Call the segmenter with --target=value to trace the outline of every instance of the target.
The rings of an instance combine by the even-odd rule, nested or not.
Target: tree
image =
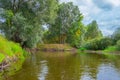
[[[85,32],[83,23],[81,21],[82,18],[80,16],[80,20],[77,22],[73,23],[72,27],[70,28],[67,34],[67,38],[66,42],[70,44],[75,47],[79,48],[82,44],[84,40],[84,32]]]
[[[59,5],[58,14],[57,12],[57,17],[54,24],[50,24],[49,27],[49,36],[52,35],[53,40],[58,40],[55,42],[64,43],[66,42],[68,38],[68,34],[70,34],[70,32],[68,31],[72,30],[73,27],[75,30],[75,31],[81,26],[78,26],[79,22],[81,23],[81,21],[83,17],[79,10],[78,6],[73,5],[73,3],[71,2],[67,2],[69,3],[63,3]],[[77,24],[76,26],[74,25]],[[75,27],[77,28],[74,28]],[[55,38],[57,39],[54,39]]]
[[[113,34],[112,33],[112,38],[114,42],[115,45],[117,41],[120,40],[120,28],[117,28]]]
[[[56,11],[58,7],[58,0],[0,0],[0,7],[7,10],[11,10],[14,14],[17,13],[22,12],[22,16],[23,14],[25,18],[33,19],[34,21],[34,18],[38,18],[40,23],[41,19],[42,20],[46,21],[47,19],[47,22],[51,20],[51,19],[55,20],[54,19],[56,16]]]
[[[41,41],[42,34],[43,29],[42,25],[44,24],[53,23],[55,18],[56,18],[56,13],[58,6],[57,8],[58,4],[58,0],[0,0],[0,6],[2,9],[2,13],[0,15],[5,21],[3,22],[1,22],[1,26],[0,28],[5,35],[8,39],[12,40],[21,44],[21,46],[27,47],[31,47],[35,46],[37,42]]]
[[[102,37],[102,34],[98,27],[98,25],[96,21],[92,21],[91,23],[87,25],[87,29],[85,35],[85,40],[90,40],[96,38]]]

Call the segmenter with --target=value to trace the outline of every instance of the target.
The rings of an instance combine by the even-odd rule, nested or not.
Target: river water
[[[43,52],[39,52],[35,54],[32,54],[32,56],[27,58],[23,65],[23,68],[17,72],[16,73],[16,74],[12,76],[7,78],[7,80],[120,80],[120,56],[105,55],[97,54],[78,53],[74,54],[68,52],[60,53],[55,53]]]

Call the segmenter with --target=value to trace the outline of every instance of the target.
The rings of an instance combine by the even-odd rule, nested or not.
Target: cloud
[[[79,8],[81,13],[83,13],[84,17],[83,23],[84,22],[86,24],[90,23],[93,19],[94,20],[95,19],[90,17],[93,17],[90,15],[96,15],[102,11],[99,7],[95,5],[95,3],[91,0],[85,0],[87,1],[83,0],[61,0],[61,4],[63,2],[70,2],[70,1],[74,3],[75,6],[76,4]]]
[[[110,10],[114,8],[115,7],[116,7],[120,6],[120,0],[93,0],[93,1],[96,5],[97,6],[100,8],[102,8],[104,10]]]
[[[120,15],[119,17],[120,11],[120,0],[61,0],[61,2],[67,2],[71,1],[72,2],[79,7],[80,11],[82,12],[84,16],[84,21],[83,19],[84,24],[88,24],[89,23],[93,20],[96,20],[98,23],[99,27],[102,31],[104,34],[105,35],[109,35],[113,33],[116,28],[120,27]]]
[[[102,8],[104,10],[111,10],[112,8],[113,7],[111,3],[105,0],[93,0],[93,1],[96,5],[97,6],[100,8]]]
[[[117,7],[120,6],[120,0],[103,0],[109,3],[113,6]]]

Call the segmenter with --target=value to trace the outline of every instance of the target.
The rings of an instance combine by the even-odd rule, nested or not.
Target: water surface
[[[32,54],[32,56],[26,59],[25,63],[23,65],[23,69],[19,70],[21,71],[16,72],[16,74],[8,78],[7,80],[120,80],[120,56],[112,56],[97,54],[91,54],[81,53],[73,54],[68,52],[60,53],[55,53],[43,52],[39,52],[35,54]]]

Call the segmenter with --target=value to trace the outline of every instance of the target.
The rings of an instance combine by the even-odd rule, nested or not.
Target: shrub
[[[103,51],[116,51],[117,50],[116,46],[109,46]]]
[[[89,50],[103,50],[109,46],[111,46],[113,43],[111,39],[107,37],[103,37],[105,38],[99,38],[101,39],[96,38],[98,39],[94,39],[90,41],[89,41],[83,45],[83,47]]]
[[[79,50],[82,51],[86,50],[86,48],[82,47],[80,47]]]

